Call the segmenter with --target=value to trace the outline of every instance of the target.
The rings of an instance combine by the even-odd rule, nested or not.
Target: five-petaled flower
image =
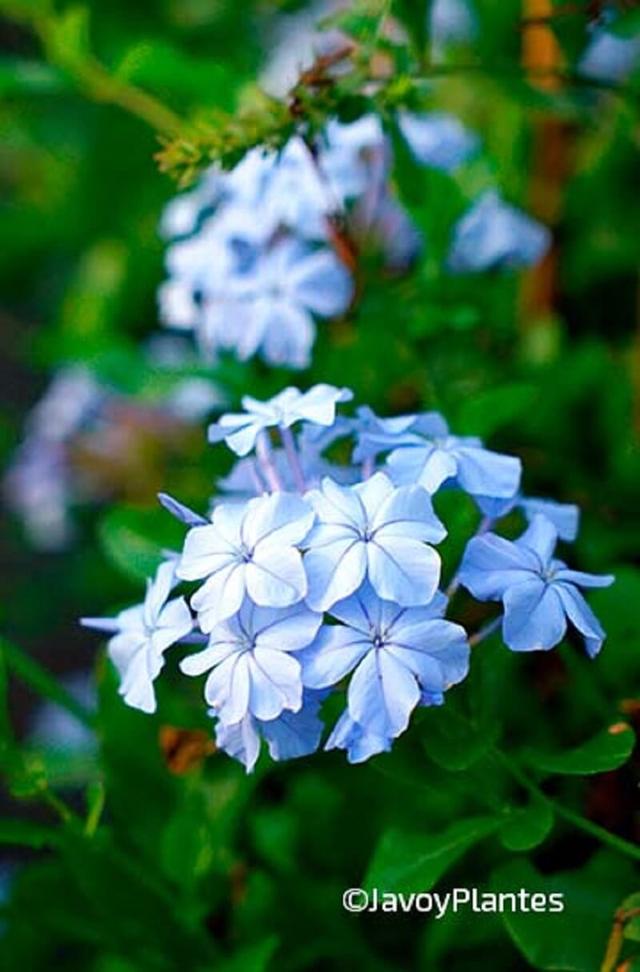
[[[248,714],[265,721],[276,719],[286,709],[296,713],[302,706],[301,664],[291,654],[309,645],[315,637],[322,622],[322,616],[312,612],[302,603],[286,609],[258,607],[247,599],[235,616],[216,625],[211,632],[208,645],[204,650],[183,659],[180,668],[188,675],[199,675],[211,670],[205,685],[205,699],[225,725],[233,725],[242,721]]]
[[[587,653],[593,658],[599,651],[606,635],[578,588],[594,588],[610,586],[613,576],[590,574],[572,570],[553,556],[558,536],[556,528],[546,516],[538,514],[533,519],[527,530],[515,543],[491,533],[472,539],[467,547],[460,571],[460,582],[479,600],[502,600],[504,607],[503,636],[508,647],[515,651],[547,650],[558,644],[564,636],[569,621],[583,637]]]
[[[323,627],[313,645],[302,653],[304,685],[319,689],[335,684],[353,671],[348,690],[348,714],[355,724],[379,740],[392,740],[406,729],[413,709],[421,702],[424,692],[436,697],[466,676],[469,664],[469,648],[464,628],[441,617],[447,600],[439,592],[426,607],[406,608],[381,600],[370,585],[365,585],[359,592],[335,605],[329,613],[342,624]]]
[[[307,592],[307,580],[297,545],[303,541],[313,524],[314,512],[301,497],[286,493],[275,493],[267,496],[258,497],[240,505],[220,505],[214,510],[211,524],[193,527],[187,535],[177,574],[184,580],[207,579],[190,601],[203,632],[210,633],[216,625],[238,612],[246,593],[256,605],[268,607],[286,607],[302,600]]]
[[[338,601],[357,590],[367,576],[378,596],[404,606],[427,604],[435,594],[440,578],[440,557],[428,543],[440,542],[446,534],[446,530],[435,514],[428,493],[419,486],[395,487],[384,473],[377,473],[369,479],[354,486],[340,486],[327,477],[323,480],[320,489],[309,492],[306,497],[316,512],[318,521],[306,541],[307,551],[304,562],[309,584],[308,603],[316,610],[326,610]]]
[[[209,427],[208,434],[210,443],[224,441],[238,456],[245,456],[253,449],[260,433],[267,428],[289,428],[298,421],[305,421],[316,425],[330,427],[335,422],[337,404],[351,400],[353,394],[350,390],[320,383],[304,393],[293,387],[288,387],[268,401],[260,401],[246,395],[242,399],[243,413],[227,413]]]
[[[119,674],[121,682],[119,691],[128,705],[148,713],[155,712],[156,704],[153,683],[163,667],[165,650],[193,631],[193,621],[185,599],[181,597],[167,601],[175,582],[176,561],[172,559],[161,563],[153,580],[148,582],[144,603],[121,611],[115,618],[83,618],[81,622],[84,626],[112,633],[107,646],[107,651]]]
[[[387,458],[387,468],[394,482],[401,484],[418,482],[432,494],[444,483],[452,480],[462,489],[473,496],[505,498],[513,497],[519,488],[521,475],[521,464],[519,459],[486,449],[479,438],[451,436],[446,422],[439,413],[431,412],[416,417],[409,429],[399,436]]]

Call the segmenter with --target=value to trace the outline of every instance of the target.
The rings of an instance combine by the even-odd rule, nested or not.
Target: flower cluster
[[[377,116],[367,115],[349,124],[331,120],[313,144],[298,136],[292,137],[280,153],[252,149],[228,174],[212,168],[195,189],[172,200],[165,210],[161,230],[170,243],[165,257],[168,277],[159,290],[160,314],[166,326],[194,332],[205,355],[213,359],[221,351],[231,351],[243,361],[259,353],[270,364],[301,368],[308,366],[318,318],[335,318],[347,312],[356,293],[351,269],[352,250],[371,245],[380,250],[387,266],[397,271],[407,270],[421,247],[420,235],[394,193],[391,180],[392,144]],[[454,228],[448,267],[453,272],[473,272],[498,267],[517,267],[536,262],[549,246],[549,231],[506,203],[492,189],[481,196]],[[418,164],[449,173],[479,151],[479,139],[452,116],[444,113],[415,114],[402,110],[397,117],[397,128]]]
[[[145,711],[155,710],[153,683],[163,665],[164,652],[173,644],[197,644],[201,649],[180,659],[180,669],[189,676],[206,676],[203,695],[215,721],[218,746],[253,768],[264,738],[274,760],[303,755],[318,749],[324,728],[319,712],[326,693],[346,691],[346,705],[324,747],[344,749],[353,763],[387,750],[407,726],[416,707],[442,704],[446,691],[464,679],[469,670],[470,640],[463,626],[447,617],[453,595],[462,586],[479,601],[501,601],[504,609],[488,626],[493,631],[501,622],[505,644],[514,651],[546,650],[560,643],[570,623],[584,639],[590,657],[600,649],[604,634],[579,589],[607,585],[613,580],[572,570],[554,556],[557,540],[576,537],[577,508],[522,496],[520,460],[487,449],[479,439],[453,435],[437,412],[382,419],[367,407],[348,417],[335,412],[352,398],[350,390],[318,384],[306,392],[289,387],[266,403],[245,396],[242,412],[223,415],[208,431],[211,443],[224,442],[238,460],[207,517],[162,494],[163,505],[189,527],[182,551],[163,561],[142,605],[121,612],[115,619],[86,619],[84,623],[112,633],[108,651],[120,674],[124,701]],[[442,489],[466,492],[479,508],[479,525],[447,587],[442,591],[443,567],[438,547],[448,532],[434,508],[433,497]],[[515,542],[493,532],[497,520],[516,509],[523,512],[529,526]],[[338,439],[350,455],[347,465],[337,465],[325,453]],[[168,598],[179,581],[197,584],[188,606],[184,597]]]

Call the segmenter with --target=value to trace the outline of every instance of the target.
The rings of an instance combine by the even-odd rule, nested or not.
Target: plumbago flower
[[[377,115],[367,114],[348,124],[330,119],[312,143],[295,134],[279,152],[254,148],[228,173],[211,168],[196,188],[169,202],[160,229],[169,244],[166,256],[167,279],[158,291],[160,315],[166,326],[194,332],[202,352],[211,360],[226,350],[244,361],[258,354],[268,363],[300,369],[308,366],[319,320],[340,317],[350,309],[356,290],[352,274],[354,253],[361,249],[379,251],[387,268],[400,272],[408,271],[425,242],[394,191],[392,176],[394,158],[391,140]],[[538,260],[549,244],[548,231],[488,190],[455,227],[449,266],[455,272],[503,266],[523,266]],[[442,112],[421,113],[398,111],[396,127],[418,165],[451,174],[479,151],[480,139],[453,116]]]
[[[579,589],[607,585],[613,579],[574,571],[554,556],[557,539],[574,540],[578,527],[577,507],[522,495],[520,459],[489,450],[479,439],[452,435],[443,417],[433,412],[385,418],[364,407],[351,416],[335,413],[353,397],[349,390],[322,384],[305,391],[289,387],[267,402],[243,398],[243,411],[222,416],[208,431],[211,443],[225,443],[237,461],[222,483],[227,495],[213,498],[210,516],[204,516],[163,493],[159,499],[188,529],[180,558],[162,564],[143,604],[109,619],[85,619],[84,623],[112,634],[107,648],[118,670],[125,702],[151,713],[155,708],[153,682],[162,668],[165,651],[172,645],[198,645],[197,652],[179,656],[179,669],[190,677],[204,677],[204,695],[219,747],[252,770],[264,742],[273,760],[309,755],[321,745],[325,729],[322,704],[329,693],[346,694],[346,707],[327,733],[324,749],[343,749],[354,764],[389,750],[408,725],[416,707],[443,705],[447,691],[464,679],[469,672],[470,642],[460,621],[449,618],[451,595],[464,612],[463,588],[480,601],[501,600],[504,610],[471,639],[476,644],[502,624],[504,642],[513,651],[548,650],[561,641],[570,624],[583,636],[589,656],[597,653],[605,635]],[[441,488],[471,495],[479,509],[477,534],[468,541],[460,566],[445,564],[450,580],[446,595],[438,589],[443,568],[438,547],[448,531],[435,512]],[[495,532],[501,518],[529,520],[527,531],[514,543]],[[180,580],[191,583],[190,608],[182,597],[168,600],[174,584]],[[339,464],[325,455],[339,439],[344,456],[352,443],[350,460]]]
[[[505,642],[513,651],[548,650],[562,641],[569,621],[583,637],[587,654],[592,658],[600,651],[605,633],[578,588],[608,587],[615,579],[608,575],[599,576],[572,570],[553,556],[559,532],[546,516],[537,514],[524,534],[515,543],[491,533],[472,539],[465,553],[460,572],[460,581],[479,600],[502,600],[504,607],[503,634]]]
[[[355,594],[333,606],[329,613],[339,624],[324,627],[312,647],[303,654],[304,682],[310,687],[320,689],[335,685],[353,671],[348,691],[348,722],[350,733],[356,727],[362,727],[368,736],[378,740],[379,752],[387,748],[390,741],[406,730],[411,713],[425,695],[441,697],[445,690],[463,679],[468,673],[469,649],[465,630],[461,626],[442,619],[447,600],[441,593],[427,600],[427,607],[403,608],[396,603],[382,600],[368,583]],[[352,741],[344,723],[331,741],[333,745],[351,750]],[[359,739],[353,755],[357,758]]]
[[[191,633],[193,626],[191,613],[183,596],[168,602],[168,597],[176,582],[175,570],[177,561],[173,559],[161,564],[153,580],[148,582],[146,595],[142,604],[123,610],[114,618],[83,618],[81,622],[84,626],[114,634],[107,644],[107,651],[121,678],[120,692],[127,704],[148,713],[155,712],[156,704],[153,683],[163,667],[165,650]]]

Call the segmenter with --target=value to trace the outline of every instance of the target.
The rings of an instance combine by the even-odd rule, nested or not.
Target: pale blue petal
[[[578,534],[580,514],[579,508],[575,504],[559,503],[549,500],[537,498],[523,498],[519,503],[529,521],[539,514],[546,516],[554,525],[560,539],[566,542],[571,542],[575,540]]]
[[[346,709],[336,724],[325,745],[325,750],[340,749],[346,749],[349,763],[356,764],[363,762],[373,756],[390,750],[393,742],[392,738],[384,736],[378,736],[354,722]]]
[[[330,250],[322,249],[308,256],[293,267],[290,274],[290,284],[294,291],[297,300],[316,315],[323,317],[335,317],[343,313],[348,309],[354,294],[354,284],[351,275],[343,263]]]
[[[508,647],[515,651],[531,651],[551,649],[561,641],[566,631],[566,620],[562,602],[553,586],[548,585],[538,578],[509,588],[503,598],[504,609],[503,636]]]
[[[216,742],[218,747],[230,756],[244,764],[248,773],[252,772],[257,761],[260,750],[260,740],[255,721],[251,715],[246,715],[243,720],[233,725],[227,725],[219,721],[216,727]],[[216,716],[216,711],[212,710],[209,714]]]
[[[423,691],[439,693],[463,680],[468,675],[470,651],[465,631],[461,626],[445,620],[413,620],[410,616],[414,613],[409,609],[393,628],[390,637],[391,644],[385,649],[395,656],[416,675]]]
[[[262,545],[258,545],[251,560],[246,564],[245,571],[247,593],[256,604],[268,607],[285,607],[295,604],[307,595],[307,579],[300,552],[292,547],[285,547],[279,550],[272,546],[263,551]]]
[[[375,528],[377,515],[386,500],[394,494],[394,486],[388,477],[378,472],[365,481],[358,484],[354,489],[361,502],[365,512],[367,525],[371,528]]]
[[[262,552],[272,547],[279,548],[300,543],[309,532],[315,518],[313,509],[300,497],[294,494],[279,492],[268,496],[258,497],[249,501],[241,530],[242,542],[251,550],[259,546]]]
[[[459,572],[460,581],[478,600],[495,600],[501,598],[508,588],[534,577],[539,568],[538,557],[510,541],[491,533],[470,539],[464,554]]]
[[[457,461],[457,479],[462,489],[473,495],[507,498],[513,497],[519,489],[522,469],[521,461],[517,458],[490,451],[483,448],[472,448],[457,446],[454,451]]]
[[[209,675],[205,684],[205,700],[216,712],[222,722],[232,725],[241,721],[249,711],[250,683],[249,653],[234,653],[216,667]]]
[[[271,758],[277,761],[302,757],[317,751],[323,729],[323,725],[318,714],[322,693],[304,692],[302,708],[297,712],[284,711],[276,720],[260,723],[261,732],[267,742]]]
[[[302,703],[301,664],[289,653],[272,649],[256,647],[249,655],[247,662],[250,674],[249,710],[257,719],[270,720],[279,716],[283,709],[298,711]]]
[[[405,111],[400,113],[398,121],[400,129],[417,161],[424,165],[446,172],[452,171],[477,152],[479,145],[479,138],[467,129],[456,117],[442,112],[433,112],[422,115],[413,114]]]
[[[166,493],[160,492],[158,498],[162,506],[176,518],[187,525],[193,527],[197,526],[208,525],[208,520]]]
[[[369,580],[380,597],[386,600],[390,600],[404,606],[416,606],[426,604],[432,599],[438,587],[440,578],[441,562],[438,553],[431,547],[412,539],[402,539],[394,537],[386,537],[380,543],[376,539],[366,545]]]
[[[327,477],[323,480],[320,490],[313,490],[305,496],[315,510],[321,523],[341,524],[359,531],[363,529],[366,524],[366,516],[364,507],[355,488],[341,486]]]
[[[313,646],[305,649],[297,656],[302,665],[302,679],[305,686],[312,689],[323,689],[334,685],[347,675],[372,648],[370,639],[359,632],[341,625],[323,626]]]
[[[322,615],[313,612],[301,604],[288,609],[255,608],[254,614],[255,646],[290,652],[299,650],[311,644],[319,631],[322,621]]]
[[[204,633],[210,633],[217,624],[235,614],[239,609],[244,598],[246,582],[244,565],[240,563],[230,563],[209,577],[202,587],[195,593],[191,600],[191,606],[197,612],[199,625]]]
[[[415,677],[406,667],[385,652],[370,651],[360,663],[353,674],[348,691],[348,706],[350,717],[369,731],[381,737],[396,737],[406,729],[411,713],[420,700],[420,691]]]
[[[599,652],[606,635],[600,623],[582,595],[571,586],[560,583],[555,585],[555,589],[561,600],[565,611],[570,621],[583,637],[587,654],[593,659]]]
[[[309,549],[304,558],[304,566],[308,581],[308,589],[307,602],[312,609],[319,611],[328,610],[332,605],[355,591],[363,581],[367,567],[367,543],[357,540],[340,540],[318,549]]]
[[[573,570],[563,567],[555,572],[554,576],[554,580],[587,588],[604,588],[608,587],[614,582],[615,578],[613,575],[597,575]]]
[[[446,529],[434,513],[430,495],[421,486],[407,486],[394,489],[379,508],[371,523],[371,527],[375,532],[376,542],[385,545],[387,538],[423,540],[438,544],[446,535]]]
[[[556,527],[545,515],[537,514],[531,521],[527,529],[515,542],[517,547],[533,552],[538,558],[541,570],[546,570],[550,565],[558,538]]]

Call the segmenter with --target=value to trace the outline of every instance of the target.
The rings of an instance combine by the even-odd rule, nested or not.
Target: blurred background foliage
[[[3,512],[1,726],[6,789],[2,823],[0,964],[3,969],[109,972],[299,969],[602,969],[640,968],[637,928],[631,918],[614,927],[614,913],[639,887],[638,763],[630,727],[640,727],[640,501],[640,199],[638,188],[640,74],[590,82],[578,70],[601,4],[549,2],[475,3],[473,36],[433,59],[426,2],[348,4],[341,21],[359,43],[393,62],[387,95],[404,99],[402,56],[385,45],[384,16],[402,23],[413,45],[403,58],[420,62],[421,104],[451,111],[482,136],[483,152],[451,176],[414,167],[399,153],[393,178],[429,245],[409,276],[391,276],[363,256],[359,299],[348,319],[320,326],[312,369],[298,380],[344,383],[380,412],[439,407],[458,433],[477,434],[524,459],[526,492],[581,504],[584,523],[574,556],[581,569],[615,571],[618,582],[592,599],[610,637],[599,660],[589,664],[570,641],[556,654],[515,658],[498,643],[484,645],[470,677],[441,711],[428,711],[392,754],[352,768],[333,752],[281,767],[263,760],[252,777],[213,748],[197,694],[166,680],[154,718],[126,709],[116,694],[114,674],[75,621],[133,601],[159,548],[177,543],[175,528],[154,500],[160,487],[202,506],[222,465],[192,414],[169,423],[160,403],[187,378],[206,378],[220,398],[234,404],[243,391],[263,398],[299,377],[252,363],[204,367],[191,352],[159,350],[155,293],[163,275],[158,216],[177,188],[152,159],[178,118],[217,138],[237,110],[256,112],[270,131],[291,122],[256,92],[255,82],[288,29],[310,14],[303,3],[217,0],[153,0],[56,6],[56,35],[38,29],[53,9],[37,0],[0,3],[2,377],[0,444],[7,464],[24,436],[25,416],[61,367],[86,368],[119,406],[75,437],[67,456],[75,477],[91,473],[93,487],[73,497],[74,538],[61,551],[35,549],[16,515]],[[554,245],[542,264],[523,274],[496,271],[454,277],[441,269],[454,221],[490,179],[509,198],[552,228]],[[451,915],[437,922],[414,916],[347,915],[339,906],[342,890],[365,883],[394,891],[464,886],[564,890],[568,905],[564,915]],[[616,22],[620,36],[633,37],[640,21],[634,4],[623,3]],[[460,535],[468,528],[469,510],[454,510]],[[354,109],[352,94],[336,104],[342,113]],[[611,932],[620,933],[604,959]]]

